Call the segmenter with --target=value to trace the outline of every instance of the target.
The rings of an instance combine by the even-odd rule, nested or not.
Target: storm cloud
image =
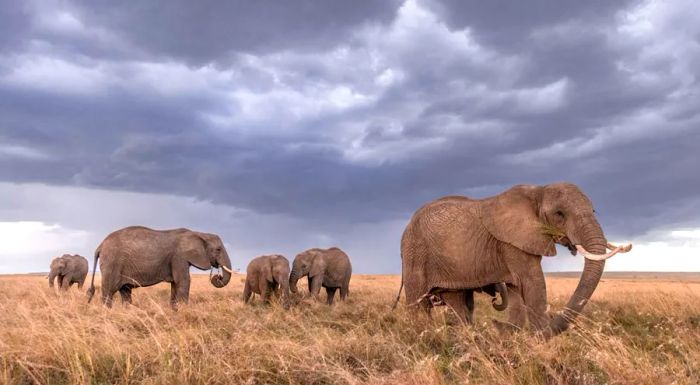
[[[80,1],[32,1],[19,5],[0,2],[0,190],[10,199],[0,206],[0,223],[34,222],[40,231],[55,231],[54,225],[85,236],[79,248],[87,253],[111,228],[131,224],[198,227],[221,234],[242,264],[258,253],[280,250],[291,255],[306,247],[336,244],[355,253],[359,272],[398,272],[398,241],[403,226],[415,209],[427,201],[451,193],[484,198],[518,183],[576,182],[590,195],[608,236],[645,242],[674,241],[697,247],[692,229],[699,228],[700,156],[700,16],[690,11],[693,2],[626,1],[622,2],[532,2],[504,5],[480,2],[407,0],[399,1],[172,2],[167,6],[151,0],[130,4]],[[78,209],[85,196],[93,196],[94,211]],[[5,270],[22,270],[21,264],[4,261]],[[47,205],[40,194],[61,196]],[[673,231],[691,231],[689,236],[670,237]],[[119,209],[109,209],[116,199]]]

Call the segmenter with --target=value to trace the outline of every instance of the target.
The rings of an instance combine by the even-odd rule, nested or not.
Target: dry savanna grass
[[[110,310],[95,301],[89,306],[76,288],[60,296],[48,290],[46,278],[35,276],[0,276],[0,384],[297,384],[355,384],[360,383],[427,384],[459,383],[490,384],[700,384],[700,276],[646,276],[605,278],[575,328],[545,343],[525,331],[504,337],[489,323],[492,318],[504,319],[504,314],[492,310],[486,295],[477,295],[476,326],[460,325],[452,313],[441,308],[431,317],[411,317],[404,306],[392,312],[390,306],[400,282],[398,276],[354,276],[348,301],[332,307],[303,298],[287,313],[278,304],[246,306],[241,302],[243,276],[237,275],[226,288],[217,289],[208,284],[206,276],[194,276],[189,305],[174,313],[168,306],[169,286],[165,284],[134,290],[134,305],[124,308],[118,299]],[[552,310],[559,310],[578,281],[574,277],[549,277],[548,284]]]

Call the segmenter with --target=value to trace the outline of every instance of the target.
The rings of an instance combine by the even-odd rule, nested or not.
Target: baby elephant
[[[276,294],[280,288],[281,290],[282,302],[284,309],[289,309],[289,282],[290,266],[288,260],[282,255],[274,254],[276,255],[265,255],[254,258],[247,266],[247,272],[243,296],[244,302],[248,303],[253,293],[259,294],[263,302],[268,302],[270,293]]]
[[[60,289],[65,290],[69,289],[69,287],[76,283],[78,284],[78,288],[81,289],[86,278],[89,269],[87,259],[79,255],[73,255],[65,254],[60,257],[54,258],[50,265],[50,272],[48,277],[49,281],[49,287],[53,289],[55,279],[58,278],[58,284]]]
[[[430,298],[432,306],[447,305],[453,309],[462,321],[470,324],[473,323],[474,305],[474,292],[483,292],[489,295],[491,298],[492,307],[498,311],[504,311],[508,306],[508,300],[507,287],[505,283],[501,282],[484,286],[476,289],[456,290],[448,290],[434,293],[436,294]],[[498,303],[497,294],[501,296],[501,303]],[[466,307],[462,306],[462,302]]]
[[[352,272],[351,264],[348,255],[336,246],[328,249],[313,248],[305,251],[297,255],[293,263],[293,267],[289,281],[293,293],[297,292],[296,284],[299,279],[304,276],[308,276],[309,290],[314,297],[318,298],[321,287],[326,288],[327,298],[328,305],[332,305],[334,300],[334,296],[337,289],[340,289],[340,299],[344,301],[349,292],[349,283]]]

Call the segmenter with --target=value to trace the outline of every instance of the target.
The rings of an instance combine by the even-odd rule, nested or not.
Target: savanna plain
[[[584,312],[571,330],[546,342],[525,331],[503,336],[491,323],[492,319],[505,320],[505,314],[492,310],[487,295],[477,294],[476,325],[462,325],[444,306],[427,316],[412,317],[403,301],[396,311],[390,309],[400,283],[399,276],[354,275],[348,300],[330,307],[309,298],[295,297],[295,306],[287,312],[276,301],[267,307],[256,300],[251,307],[241,303],[244,275],[236,275],[223,290],[210,286],[206,275],[193,275],[189,304],[174,312],[169,307],[169,285],[163,284],[134,290],[134,304],[126,307],[115,297],[115,306],[109,310],[96,301],[87,305],[84,292],[74,288],[60,295],[49,290],[46,277],[26,275],[0,276],[0,384],[12,384],[452,384],[700,384],[700,274],[629,274],[606,274]],[[548,294],[552,312],[560,310],[577,283],[577,276],[557,275],[548,277]]]

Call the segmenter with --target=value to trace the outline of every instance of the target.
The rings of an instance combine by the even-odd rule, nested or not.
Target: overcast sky
[[[404,1],[174,1],[165,6],[161,1],[0,1],[0,273],[46,271],[52,257],[68,252],[92,257],[95,248],[110,230],[137,224],[160,228],[184,227],[221,234],[236,267],[244,269],[249,259],[264,253],[282,253],[290,257],[309,247],[339,246],[348,252],[358,273],[399,273],[399,240],[405,224],[418,206],[446,194],[462,194],[477,198],[493,195],[517,183],[576,182],[591,197],[609,241],[634,241],[634,252],[611,259],[607,270],[700,270],[700,14],[694,1]],[[559,256],[545,260],[547,270],[580,270],[581,259],[560,251]]]

